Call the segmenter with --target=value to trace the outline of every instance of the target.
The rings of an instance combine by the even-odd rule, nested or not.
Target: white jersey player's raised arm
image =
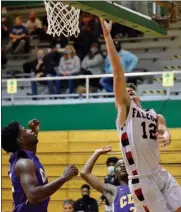
[[[100,19],[103,31],[109,58],[113,67],[113,74],[115,101],[116,107],[118,111],[118,120],[120,127],[124,125],[129,109],[131,100],[131,95],[136,101],[136,97],[133,94],[135,93],[131,90],[133,89],[126,88],[126,81],[124,75],[124,71],[121,63],[120,62],[120,58],[118,55],[112,39],[110,33],[112,27],[112,23],[111,21],[108,23],[102,19]]]
[[[143,207],[143,211],[150,212],[181,212],[181,188],[176,181],[160,164],[159,144],[166,146],[170,144],[171,138],[163,116],[158,114],[153,109],[145,110],[141,108],[140,99],[136,94],[136,90],[134,85],[127,86],[124,76],[124,71],[110,35],[111,23],[108,23],[101,19],[101,23],[108,53],[113,69],[114,92],[115,96],[115,101],[118,113],[117,120],[117,128],[120,140],[120,145],[124,161],[129,178],[129,188],[135,200],[135,205],[137,209],[141,206]]]

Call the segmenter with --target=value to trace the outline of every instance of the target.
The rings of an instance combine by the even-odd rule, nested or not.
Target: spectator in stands
[[[138,62],[138,57],[130,52],[127,51],[122,49],[121,47],[121,43],[119,42],[115,42],[115,46],[119,56],[125,73],[129,73],[133,71],[133,70],[136,66]],[[108,92],[113,92],[113,79],[112,77],[110,78],[102,78],[100,81],[100,83],[104,89]],[[105,73],[108,74],[112,74],[113,69],[111,64],[110,61],[109,57],[107,54],[105,65]]]
[[[100,49],[100,45],[96,42],[92,44],[89,52],[84,58],[82,62],[82,67],[85,71],[85,73],[92,74],[102,74],[103,72],[103,67],[104,59],[102,53]]]
[[[61,53],[59,51],[59,47],[56,45],[52,45],[51,48],[50,52],[44,56],[44,61],[43,59],[44,67],[44,73],[46,77],[53,77],[57,76],[57,72],[56,67],[60,66],[59,65],[60,57],[61,57]],[[49,94],[57,94],[57,89],[55,87],[56,83],[53,82],[55,81],[48,80],[47,83],[49,91]]]
[[[37,52],[37,58],[35,60],[28,62],[23,65],[24,71],[25,73],[26,71],[26,73],[30,71],[32,72],[32,76],[38,78],[43,77],[45,76],[44,69],[44,51],[41,49],[40,48]],[[31,83],[32,91],[32,95],[37,95],[38,91],[38,87],[36,86],[38,86],[36,81],[32,81]],[[45,85],[46,83],[47,82],[41,81],[39,81],[39,83]]]
[[[115,181],[115,166],[119,159],[116,157],[109,157],[106,162],[107,167],[108,171],[108,175],[106,177],[105,175],[104,182],[105,183],[107,183],[113,185]],[[106,200],[105,209],[106,212],[112,211],[111,209],[111,205],[109,204],[107,200],[104,196],[103,194],[98,201],[99,206],[102,202],[102,201]]]
[[[90,186],[86,184],[84,184],[83,186],[82,184],[81,190],[82,198],[77,200],[74,205],[74,208],[75,212],[81,211],[88,212],[98,212],[99,210],[98,211],[98,206],[97,201],[93,198],[90,197]]]
[[[30,12],[29,17],[29,19],[26,24],[27,29],[29,34],[32,35],[39,35],[41,33],[42,29],[42,25],[41,21],[37,18],[35,12],[31,11],[33,12]]]
[[[6,49],[6,53],[10,51],[11,50],[15,51],[13,52],[16,53],[25,52],[26,48],[27,46],[28,48],[28,43],[29,39],[26,27],[24,26],[23,26],[21,17],[19,16],[17,16],[15,20],[15,25],[11,28],[9,37],[10,39],[9,43]]]
[[[71,45],[67,45],[65,48],[65,52],[63,57],[60,59],[60,63],[58,69],[58,75],[61,76],[73,76],[79,74],[81,68],[81,64],[80,59],[76,54],[75,48]],[[74,80],[68,80],[68,82],[69,94],[73,93],[74,87]],[[57,92],[59,95],[61,92],[61,80],[57,80],[56,82]]]
[[[103,74],[103,72],[104,60],[103,55],[101,51],[99,43],[96,42],[92,44],[88,54],[85,56],[82,62],[82,67],[81,74],[86,75],[90,75]],[[98,87],[100,87],[99,83],[99,79],[97,78],[90,80],[90,85],[97,90]],[[82,83],[80,84],[84,84],[85,82],[85,80],[81,80]]]
[[[74,201],[70,199],[71,200],[65,200],[63,203],[63,212],[74,212]]]
[[[9,38],[9,31],[12,25],[12,20],[8,14],[6,7],[2,7],[1,20],[1,31],[2,41],[5,39]]]

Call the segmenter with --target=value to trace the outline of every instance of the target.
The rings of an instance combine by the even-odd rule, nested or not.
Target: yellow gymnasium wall
[[[106,145],[111,145],[113,151],[107,155],[104,155],[99,158],[92,173],[101,178],[99,179],[103,181],[104,177],[107,173],[107,168],[105,164],[107,157],[113,156],[122,157],[120,152],[117,132],[114,130],[101,130],[99,131],[62,131],[40,132],[39,137],[39,142],[37,152],[38,156],[43,164],[47,175],[50,181],[51,181],[60,176],[67,164],[76,164],[80,172],[87,160],[96,148]],[[172,142],[168,148],[166,149],[161,148],[161,163],[176,179],[181,186],[181,129],[170,129],[172,137]],[[80,187],[84,182],[79,176],[67,183],[55,194],[52,196],[51,201],[49,207],[49,212],[58,212],[62,211],[62,201],[66,199],[71,199],[75,200],[81,197],[80,192]],[[10,180],[7,175],[8,169],[8,162],[9,156],[6,152],[2,152],[2,212],[8,212],[12,211],[12,191],[11,184]],[[99,198],[100,194],[92,189],[91,196],[97,199]],[[102,205],[100,211],[104,211],[103,210],[104,205]]]

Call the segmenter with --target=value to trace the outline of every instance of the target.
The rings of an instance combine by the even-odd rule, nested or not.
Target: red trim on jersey
[[[140,188],[135,190],[134,191],[135,194],[139,200],[140,201],[144,201],[145,200],[143,194],[142,189]]]
[[[141,188],[134,190],[134,192],[136,196],[140,196],[143,195],[142,190]]]
[[[128,137],[127,132],[124,132],[121,137],[121,140],[125,140],[129,138]]]
[[[132,154],[132,152],[130,151],[125,153],[127,154],[126,155],[127,159],[133,159]]]
[[[132,173],[134,175],[138,175],[137,170],[133,170]]]
[[[128,132],[124,132],[121,137],[122,146],[125,147],[129,145],[129,141],[127,133]]]
[[[146,212],[150,212],[148,208],[148,207],[143,205],[143,207]]]

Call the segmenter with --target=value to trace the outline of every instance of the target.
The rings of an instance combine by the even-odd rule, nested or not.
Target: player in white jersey
[[[118,113],[117,122],[117,127],[120,139],[121,149],[128,174],[129,174],[129,188],[135,200],[135,204],[137,208],[143,207],[146,212],[181,212],[181,188],[176,181],[165,169],[160,166],[159,143],[166,147],[171,142],[170,134],[166,126],[165,120],[163,116],[158,114],[153,110],[143,110],[140,103],[140,99],[137,95],[133,86],[126,86],[126,82],[124,76],[124,72],[112,40],[110,33],[112,22],[108,23],[101,19],[101,23],[108,53],[110,59],[113,67],[115,102]]]

